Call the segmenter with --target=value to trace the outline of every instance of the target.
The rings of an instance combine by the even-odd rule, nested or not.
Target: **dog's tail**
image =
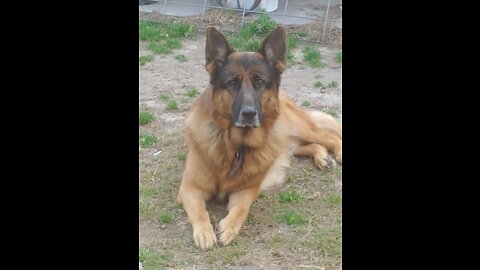
[[[321,111],[308,111],[307,113],[316,124],[321,128],[329,131],[336,134],[339,138],[342,138],[342,128],[340,123],[332,116],[328,114]]]

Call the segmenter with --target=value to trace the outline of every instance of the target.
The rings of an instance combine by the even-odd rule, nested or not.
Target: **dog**
[[[278,26],[269,33],[257,51],[253,52],[238,52],[231,47],[223,34],[213,27],[206,28],[206,69],[209,74],[210,85],[198,98],[191,108],[184,122],[184,131],[188,149],[188,153],[176,202],[181,203],[192,225],[194,244],[202,249],[209,249],[218,244],[227,245],[237,236],[252,204],[263,190],[283,183],[284,175],[292,155],[310,156],[321,170],[329,165],[329,152],[334,154],[336,163],[342,164],[341,125],[332,116],[319,111],[305,112],[284,92],[279,89],[282,74],[286,68],[286,29],[282,26]],[[217,224],[217,234],[211,223],[206,207],[206,202],[213,199],[228,200],[228,215]]]

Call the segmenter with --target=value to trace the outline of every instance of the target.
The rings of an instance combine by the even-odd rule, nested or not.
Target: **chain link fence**
[[[174,1],[162,0],[139,0],[139,13],[145,17],[153,16],[167,18],[173,17],[181,20],[185,20],[195,24],[202,30],[207,26],[215,26],[225,32],[238,32],[246,22],[252,21],[262,13],[268,14],[270,18],[278,23],[286,26],[299,40],[323,44],[342,45],[342,5],[341,0],[306,0],[302,1],[288,0],[178,0]]]

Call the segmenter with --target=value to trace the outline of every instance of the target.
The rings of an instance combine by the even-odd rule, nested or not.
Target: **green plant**
[[[306,222],[306,219],[301,215],[297,212],[293,211],[290,211],[285,214],[286,215],[281,216],[281,220],[285,223],[291,226],[296,226],[294,225],[302,224]]]
[[[198,89],[194,87],[192,87],[186,94],[186,96],[190,97],[194,97],[198,95],[199,93]]]
[[[154,120],[154,115],[152,113],[148,112],[145,112],[143,111],[139,113],[139,121],[140,125],[143,125],[149,123]]]
[[[318,81],[314,83],[314,87],[319,88],[323,86],[323,83],[320,81]]]
[[[296,201],[301,199],[302,197],[298,192],[294,191],[281,191],[279,195],[279,202],[283,203],[287,202],[291,202]]]
[[[175,56],[175,60],[176,59],[181,62],[186,62],[188,60],[186,56],[182,54]]]
[[[178,109],[178,106],[175,100],[171,100],[167,102],[166,108],[167,110],[171,110]]]
[[[157,141],[157,139],[155,136],[147,134],[141,133],[139,136],[139,142],[142,147],[149,147],[155,145]]]
[[[333,81],[329,83],[328,86],[329,88],[333,88],[337,87],[338,83],[335,81]]]
[[[336,62],[341,64],[342,62],[342,51],[338,51],[340,52],[337,52],[335,56],[335,60]]]
[[[159,217],[159,219],[163,224],[167,224],[172,222],[173,221],[173,217],[167,212],[162,213]]]
[[[166,101],[170,99],[171,98],[168,94],[164,93],[161,93],[159,96],[160,99],[164,101]]]
[[[319,52],[316,48],[309,46],[308,46],[304,48],[302,52],[304,53],[304,60],[312,67],[318,67],[322,68],[325,67],[325,64],[321,62],[321,58],[320,51]]]
[[[151,62],[154,58],[154,56],[152,55],[143,55],[145,56],[140,56],[139,59],[140,64],[143,65],[148,62]]]
[[[305,107],[307,107],[311,106],[311,103],[308,101],[303,101],[301,105]]]
[[[184,153],[180,153],[177,157],[178,160],[181,161],[185,161],[186,159],[186,154]]]

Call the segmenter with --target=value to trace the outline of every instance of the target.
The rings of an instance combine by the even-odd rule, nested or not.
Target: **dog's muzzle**
[[[234,125],[237,127],[242,127],[240,128],[247,127],[251,127],[255,128],[260,126],[260,121],[258,111],[252,106],[245,106],[241,108],[238,118]]]

